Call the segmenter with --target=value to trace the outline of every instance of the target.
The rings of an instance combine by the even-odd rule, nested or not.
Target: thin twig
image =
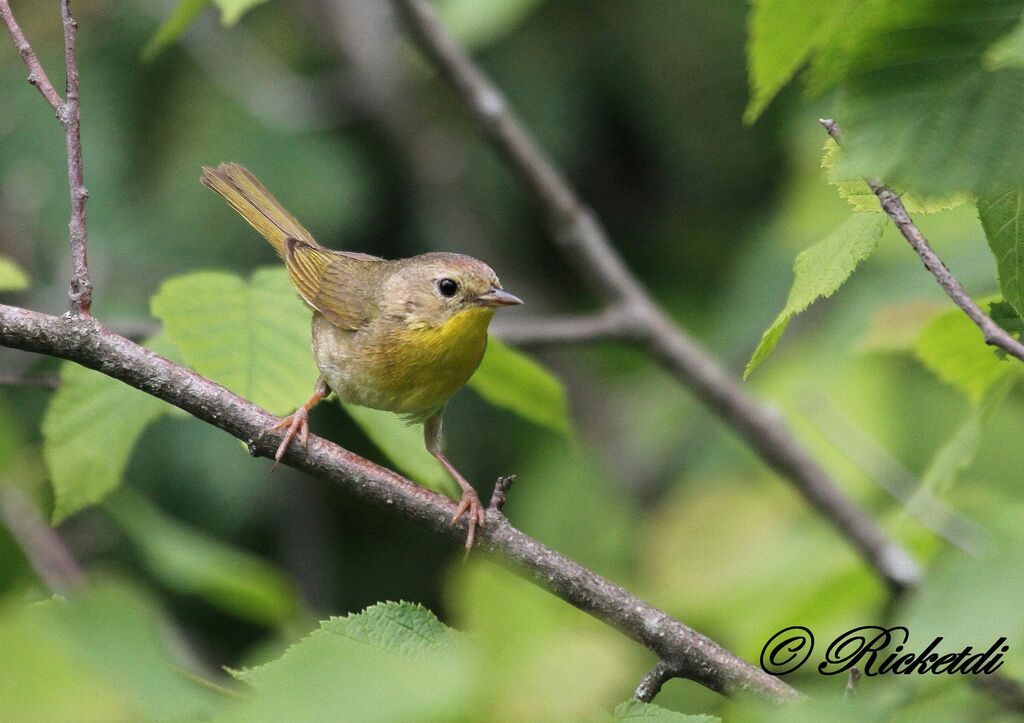
[[[634,693],[634,698],[643,702],[650,703],[657,696],[665,682],[674,677],[675,677],[669,665],[664,661],[659,661],[652,670],[645,675],[641,680]]]
[[[478,533],[479,547],[510,564],[519,574],[648,648],[670,664],[675,674],[725,694],[746,694],[774,701],[797,700],[801,694],[780,680],[747,663],[704,636],[594,572],[552,550],[514,528],[503,515],[489,514],[486,527]],[[0,304],[0,345],[71,360],[162,399],[244,441],[255,454],[271,458],[282,435],[264,433],[278,418],[215,383],[109,331],[91,317],[56,317]],[[336,484],[345,492],[375,508],[385,510],[431,532],[461,543],[465,538],[464,521],[449,525],[456,503],[321,438],[310,436],[307,450],[293,444],[283,459],[286,464]]]
[[[72,277],[69,289],[70,314],[75,315],[88,315],[91,307],[92,286],[88,271],[87,256],[86,204],[89,193],[84,186],[80,132],[79,77],[76,56],[77,24],[70,12],[70,0],[61,0],[61,7],[64,36],[67,103],[59,114],[65,130],[70,202],[71,209],[69,225],[69,233],[72,256]]]
[[[597,313],[586,315],[545,316],[532,319],[509,321],[498,320],[493,327],[494,333],[503,340],[520,347],[533,347],[551,345],[579,344],[597,341],[614,340],[635,341],[643,336],[643,330],[629,309],[613,306]]]
[[[733,378],[695,341],[666,316],[623,262],[594,213],[581,202],[569,184],[552,165],[509,108],[502,94],[442,28],[428,0],[392,0],[420,49],[434,65],[478,126],[534,197],[544,213],[553,238],[591,287],[610,307],[629,309],[636,323],[636,341],[747,441],[769,466],[789,479],[806,500],[847,538],[895,593],[919,583],[920,567],[905,549],[887,537],[865,511],[846,498],[823,468],[795,438],[779,414],[748,396]]]
[[[981,330],[985,343],[1002,349],[1019,360],[1024,361],[1024,344],[1017,340],[987,315],[970,296],[959,281],[949,270],[911,219],[898,195],[876,179],[865,179],[872,191],[878,198],[882,209],[890,217],[917,254],[926,268],[934,277],[949,297],[971,320]],[[838,143],[842,132],[833,119],[820,119],[820,123]]]
[[[502,512],[505,504],[508,492],[516,477],[515,475],[506,475],[498,478],[488,505],[488,511]]]
[[[22,551],[39,578],[51,592],[66,595],[84,583],[84,575],[58,535],[45,521],[33,503],[18,489],[9,485],[0,485],[0,519]]]
[[[72,255],[72,276],[69,287],[69,312],[74,316],[89,315],[92,289],[87,262],[86,204],[88,192],[84,185],[80,133],[79,82],[76,54],[76,38],[77,24],[70,13],[70,0],[61,0],[61,11],[64,41],[66,81],[66,103],[56,92],[32,48],[13,15],[8,0],[0,0],[0,16],[29,72],[28,81],[36,87],[53,110],[64,129],[68,172],[70,205],[69,238]]]
[[[9,4],[9,0],[0,0],[0,19],[6,27],[18,52],[29,71],[28,82],[36,88],[53,110],[56,116],[60,118],[61,110],[64,104],[63,100],[54,88],[27,39],[14,17]]]

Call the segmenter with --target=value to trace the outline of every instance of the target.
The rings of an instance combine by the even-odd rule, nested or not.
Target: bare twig
[[[571,262],[579,269],[594,291],[612,308],[628,309],[635,321],[637,344],[646,349],[712,410],[736,430],[773,469],[788,478],[809,503],[841,532],[896,593],[916,584],[920,578],[919,566],[903,548],[885,536],[872,519],[842,494],[826,472],[789,431],[779,414],[749,397],[723,368],[698,344],[667,317],[625,265],[593,212],[580,201],[571,187],[547,159],[511,111],[501,93],[443,29],[427,0],[392,0],[424,55],[433,63],[472,118],[531,193],[544,212],[551,233]]]
[[[956,277],[949,270],[911,219],[898,195],[878,180],[866,179],[867,183],[878,199],[883,210],[890,217],[922,261],[925,267],[934,277],[949,297],[972,321],[981,330],[985,343],[1002,349],[1019,360],[1024,361],[1024,344],[1017,340],[987,315],[973,300]],[[820,119],[820,123],[838,143],[842,132],[833,119]]]
[[[515,529],[503,515],[489,513],[486,527],[478,534],[480,548],[507,562],[520,574],[583,611],[608,624],[649,649],[671,665],[674,674],[726,694],[747,694],[776,702],[800,699],[800,694],[785,683],[736,657],[724,648],[618,586]],[[0,304],[0,345],[66,359],[103,373],[176,406],[246,442],[255,455],[272,456],[280,439],[279,435],[264,433],[278,418],[215,383],[108,330],[91,317],[56,317]],[[450,525],[455,505],[451,500],[429,491],[326,440],[311,435],[307,450],[294,444],[285,455],[284,463],[336,484],[346,492],[369,505],[400,516],[418,526],[460,543],[465,539],[464,521]]]
[[[36,87],[53,110],[64,129],[68,172],[70,203],[69,237],[72,254],[72,276],[69,288],[69,310],[72,315],[89,315],[92,289],[87,262],[86,204],[88,192],[84,185],[80,134],[79,79],[76,56],[76,38],[77,24],[71,15],[69,0],[60,0],[64,38],[66,82],[66,103],[53,87],[28,41],[14,17],[7,0],[0,0],[0,16],[29,71],[29,82]]]
[[[8,0],[0,0],[0,19],[6,27],[18,52],[29,71],[28,82],[37,88],[59,119],[64,102],[53,86],[24,34],[13,15]]]
[[[498,320],[493,327],[495,334],[503,340],[520,347],[532,347],[550,345],[580,344],[596,341],[615,340],[636,341],[644,336],[643,329],[629,309],[612,305],[599,313],[586,315],[547,316],[531,319],[512,321]]]
[[[652,670],[643,677],[637,687],[634,693],[634,698],[643,702],[650,703],[657,696],[665,682],[676,676],[672,671],[669,665],[664,661],[659,661]]]
[[[89,315],[91,304],[92,286],[88,272],[87,255],[86,205],[88,192],[84,185],[80,132],[79,77],[76,56],[77,24],[70,13],[70,0],[61,0],[62,21],[64,33],[65,65],[67,83],[66,92],[67,102],[58,114],[65,130],[71,212],[69,226],[69,232],[72,255],[72,277],[69,290],[70,313],[74,315]]]
[[[492,510],[501,514],[503,510],[508,492],[516,478],[515,474],[498,477],[488,505],[488,510]]]
[[[9,485],[0,485],[0,518],[42,582],[52,593],[67,594],[84,584],[84,576],[55,530],[48,525],[34,505],[19,489]]]

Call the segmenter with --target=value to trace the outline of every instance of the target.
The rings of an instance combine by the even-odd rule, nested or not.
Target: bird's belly
[[[437,329],[405,330],[396,333],[376,334],[372,330],[353,332],[340,329],[316,314],[313,323],[313,349],[317,365],[331,389],[345,402],[402,414],[418,415],[438,409],[465,384],[479,365],[486,347],[486,322],[439,333]]]

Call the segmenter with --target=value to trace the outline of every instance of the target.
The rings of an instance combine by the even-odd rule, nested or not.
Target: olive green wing
[[[335,251],[312,245],[301,239],[289,237],[283,241],[286,266],[291,280],[305,302],[339,328],[355,331],[372,319],[376,308],[374,290],[383,270],[384,259],[360,253]]]

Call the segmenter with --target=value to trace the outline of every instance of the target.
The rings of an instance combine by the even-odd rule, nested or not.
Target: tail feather
[[[219,194],[252,226],[273,246],[281,258],[286,259],[285,239],[290,238],[298,239],[315,248],[319,246],[310,234],[270,193],[246,168],[234,163],[223,163],[215,169],[203,166],[200,182]]]

